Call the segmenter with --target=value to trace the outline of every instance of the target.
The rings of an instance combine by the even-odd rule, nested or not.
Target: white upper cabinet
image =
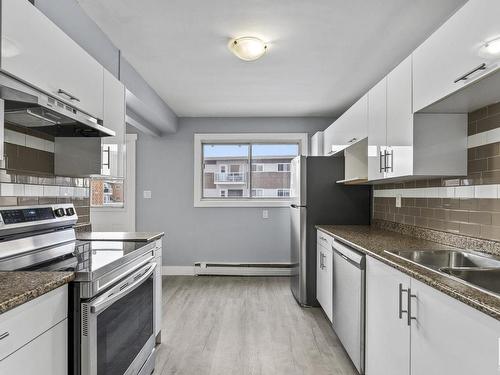
[[[109,72],[104,69],[104,106],[103,125],[111,130],[115,131],[116,135],[112,137],[103,137],[101,140],[103,155],[103,160],[101,174],[116,177],[125,178],[126,154],[125,146],[126,144],[126,134],[125,113],[126,109],[125,98],[125,86]]]
[[[310,155],[313,156],[322,156],[324,155],[323,148],[324,144],[323,137],[323,131],[317,131],[311,138],[311,142]]]
[[[385,77],[368,92],[368,178],[370,180],[377,180],[384,177],[385,162],[384,155],[387,142],[387,92],[387,78]]]
[[[392,71],[387,75],[387,113],[386,124],[387,128],[386,135],[387,139],[388,155],[386,159],[386,177],[388,178],[412,175],[413,171],[413,163],[414,129],[412,105],[412,62],[410,56],[403,61]]]
[[[444,98],[490,72],[498,69],[498,59],[481,56],[480,49],[484,43],[500,37],[500,23],[498,17],[500,13],[500,0],[470,0],[420,46],[413,53],[413,74],[414,90],[413,105],[415,113]]]
[[[324,155],[332,155],[361,140],[367,137],[368,133],[368,99],[367,95],[365,95],[355,103],[338,119],[324,131]]]
[[[0,66],[2,70],[55,97],[95,117],[102,119],[103,113],[103,67],[27,0],[2,0],[1,19],[1,26],[2,50]]]
[[[467,114],[414,114],[412,107],[412,56],[403,61],[368,93],[369,102],[368,119],[368,180],[373,181],[382,181],[401,177],[416,176],[422,177],[456,175],[465,175],[467,164]]]

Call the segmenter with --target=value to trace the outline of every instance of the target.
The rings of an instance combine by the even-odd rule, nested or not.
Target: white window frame
[[[253,170],[250,172],[255,173],[260,173],[264,172],[264,164],[262,163],[253,163],[252,165],[257,167],[257,166],[261,167],[261,170]]]
[[[204,133],[194,133],[194,207],[286,207],[290,205],[290,199],[249,198],[227,199],[223,199],[203,198],[202,194],[203,182],[202,160],[203,154],[202,145],[205,143],[226,143],[230,144],[237,143],[259,143],[284,144],[297,143],[299,146],[299,155],[308,155],[308,133]]]

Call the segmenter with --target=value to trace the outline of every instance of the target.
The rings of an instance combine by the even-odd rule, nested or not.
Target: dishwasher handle
[[[366,265],[365,255],[354,250],[340,243],[335,239],[332,244],[332,250],[342,257],[345,260],[359,269],[364,270]]]

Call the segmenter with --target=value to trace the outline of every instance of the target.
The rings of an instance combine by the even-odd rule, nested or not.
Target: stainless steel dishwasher
[[[333,327],[336,333],[359,373],[364,375],[364,370],[365,356],[364,352],[365,336],[365,255],[343,244],[336,240],[332,242],[333,256]]]

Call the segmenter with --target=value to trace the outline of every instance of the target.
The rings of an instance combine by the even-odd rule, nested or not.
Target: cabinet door
[[[109,176],[125,178],[126,166],[126,136],[125,113],[126,108],[125,101],[125,86],[109,72],[105,69],[104,74],[104,106],[103,125],[115,131],[116,135],[112,137],[106,137],[102,138],[103,162],[101,174]]]
[[[411,334],[411,375],[435,375],[450,374],[459,375],[482,374],[497,374],[499,366],[499,352],[500,322],[422,283],[412,279],[412,294],[417,295],[412,300],[412,316],[417,319],[412,321]]]
[[[68,330],[67,318],[59,323],[18,350],[0,362],[0,374],[13,374],[26,375],[30,374],[45,375],[66,375],[68,370],[67,356],[68,352],[67,336]]]
[[[321,130],[320,132],[316,132],[311,138],[311,148],[310,155],[313,156],[323,156],[323,133]]]
[[[103,67],[27,0],[3,0],[1,15],[2,54],[0,63],[1,69],[63,101],[68,103],[95,117],[102,119],[103,111]]]
[[[317,247],[317,257],[316,280],[316,297],[318,302],[321,306],[325,305],[325,299],[324,282],[323,261],[324,248],[318,244]]]
[[[375,180],[382,179],[384,176],[383,168],[385,167],[385,160],[382,155],[386,148],[386,131],[387,109],[387,81],[385,77],[369,91],[368,96],[368,180]]]
[[[413,122],[412,99],[412,65],[410,56],[401,63],[392,71],[387,75],[387,117],[386,134],[388,150],[388,155],[386,159],[387,166],[385,174],[385,178],[404,176],[413,174]]]
[[[410,287],[410,278],[398,271],[370,257],[367,257],[366,274],[366,322],[365,341],[366,375],[408,375],[410,368],[410,331],[405,314],[400,319],[400,296],[399,287],[400,283],[405,288]],[[406,296],[403,295],[401,308],[406,310]]]
[[[500,12],[500,2],[496,0],[470,0],[422,44],[414,51],[413,56],[414,72],[413,70],[414,110],[417,111],[445,97],[475,80],[475,79],[496,68],[494,60],[480,56],[479,49],[484,42],[500,36],[500,24],[497,19]],[[457,80],[462,76],[478,67],[485,62],[487,70],[480,70],[470,75],[468,79]]]
[[[324,130],[323,135],[323,155],[326,156],[332,155],[334,151],[332,151],[332,146],[334,143],[334,125],[336,122],[332,123],[327,129]]]
[[[330,250],[324,250],[323,273],[324,293],[324,303],[323,308],[327,316],[331,322],[333,318],[332,314],[333,310],[333,252]]]

